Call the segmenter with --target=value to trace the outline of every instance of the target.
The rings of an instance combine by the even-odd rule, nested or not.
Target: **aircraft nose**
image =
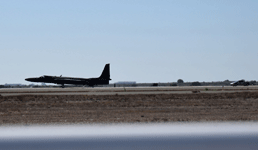
[[[24,80],[28,81],[32,81],[34,79],[30,78],[27,78]]]

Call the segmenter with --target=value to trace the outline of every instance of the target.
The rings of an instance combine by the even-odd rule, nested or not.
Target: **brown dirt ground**
[[[187,94],[174,94],[122,95],[50,95],[32,95],[12,96],[0,97],[0,124],[53,124],[57,123],[61,124],[66,123],[120,123],[125,122],[129,123],[136,122],[158,122],[181,121],[258,121],[258,92],[237,92],[235,93],[217,93],[209,94],[205,93]]]

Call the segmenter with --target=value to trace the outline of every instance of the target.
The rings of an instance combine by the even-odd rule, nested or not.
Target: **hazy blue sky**
[[[28,83],[24,78],[45,75],[59,75],[77,77],[96,77],[100,75],[106,63],[111,63],[111,82],[124,81],[149,82],[173,82],[180,78],[186,81],[216,81],[245,79],[250,80],[258,80],[258,0],[252,0],[94,0],[90,1],[82,0],[1,0],[0,5],[0,65],[1,71],[0,84],[11,83]]]

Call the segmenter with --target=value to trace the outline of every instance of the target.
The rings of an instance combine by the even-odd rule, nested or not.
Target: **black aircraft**
[[[102,73],[100,77],[96,78],[78,78],[68,77],[56,76],[50,76],[46,75],[36,78],[27,78],[25,79],[26,81],[35,82],[51,83],[60,84],[64,89],[64,84],[82,85],[87,85],[92,87],[95,85],[102,85],[109,84],[110,76],[110,64],[106,64]]]
[[[241,80],[240,80],[230,83],[231,86],[236,86],[241,85],[246,86],[251,85],[251,83],[246,81],[243,79]]]

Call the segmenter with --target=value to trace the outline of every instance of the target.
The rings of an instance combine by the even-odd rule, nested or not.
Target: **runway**
[[[64,88],[16,88],[0,89],[0,94],[3,96],[7,96],[28,95],[118,95],[125,95],[146,94],[190,94],[194,92],[195,91],[198,93],[222,93],[243,92],[257,92],[258,90],[258,86],[239,86],[235,87],[229,86],[221,87],[223,86],[195,86],[169,87],[166,86],[162,87],[98,87],[92,88],[86,87]]]

